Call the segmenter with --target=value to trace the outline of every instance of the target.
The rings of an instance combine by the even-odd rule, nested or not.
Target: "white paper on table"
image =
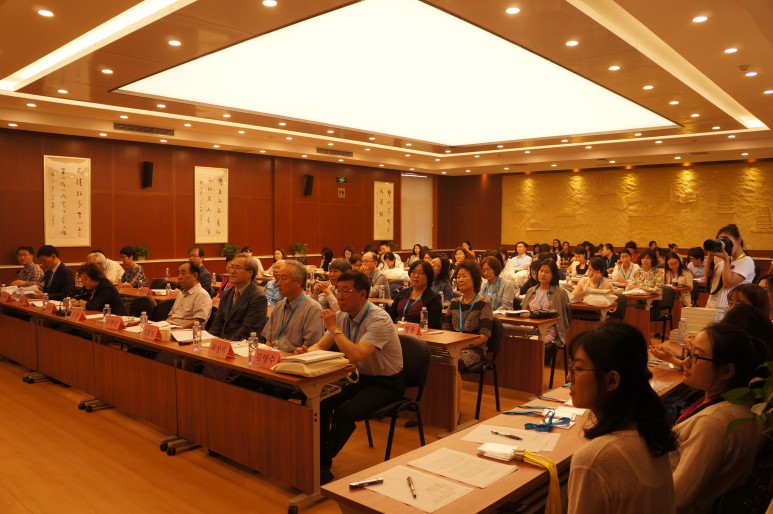
[[[232,341],[231,344],[235,354],[240,356],[247,357],[249,356],[248,342],[244,340],[239,341]]]
[[[91,314],[85,316],[85,319],[99,319],[103,318],[103,314]]]
[[[31,300],[30,303],[31,306],[40,307],[44,306],[43,305],[43,301],[41,300]]]
[[[553,451],[560,437],[560,434],[550,433],[540,433],[533,430],[520,429],[508,427],[488,425],[477,425],[474,430],[463,437],[462,440],[480,443],[492,442],[496,443],[500,443],[504,442],[502,436],[490,433],[493,430],[504,433],[516,435],[523,438],[516,443],[520,449],[536,453],[546,451]]]
[[[474,489],[403,466],[398,465],[377,476],[384,479],[384,483],[367,486],[366,488],[400,502],[426,512],[431,513],[446,506],[472,491]],[[416,498],[413,497],[407,482],[409,475],[413,481],[416,492]]]
[[[149,321],[148,324],[156,326],[160,329],[171,327],[171,324],[166,321],[153,322]],[[127,332],[137,333],[141,333],[142,329],[139,325],[134,326],[128,327],[125,329]]]
[[[457,451],[445,448],[441,448],[428,455],[408,462],[411,466],[461,482],[481,488],[485,488],[518,469],[512,465],[493,462]]]
[[[647,295],[652,294],[640,288],[634,288],[634,289],[623,291],[622,295]]]
[[[193,342],[193,330],[176,330],[172,332],[172,335],[176,341],[181,342]],[[202,341],[214,339],[216,337],[205,330],[201,330],[201,337]]]

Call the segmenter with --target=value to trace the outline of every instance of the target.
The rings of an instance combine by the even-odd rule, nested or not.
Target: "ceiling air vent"
[[[348,157],[353,157],[353,152],[324,148],[317,148],[316,151],[318,154],[322,154],[335,156]]]
[[[697,152],[688,152],[688,155],[707,155],[711,153],[708,151],[699,151]]]
[[[169,129],[163,128],[124,123],[114,122],[114,130],[127,131],[148,134],[153,134],[170,136],[174,136],[175,134],[173,129]]]

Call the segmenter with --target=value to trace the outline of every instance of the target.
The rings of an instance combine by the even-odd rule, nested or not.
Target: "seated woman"
[[[634,272],[626,288],[628,290],[639,288],[649,293],[661,294],[663,286],[663,270],[657,267],[657,256],[654,250],[646,249],[640,255],[640,268]]]
[[[434,273],[434,279],[431,288],[434,292],[440,295],[443,302],[450,301],[453,297],[453,290],[450,281],[450,262],[444,253],[435,253],[437,254],[432,254],[430,262]]]
[[[551,259],[545,259],[539,263],[538,278],[538,284],[526,291],[525,296],[521,303],[521,308],[532,311],[541,310],[552,310],[558,312],[560,322],[548,328],[545,337],[545,343],[552,343],[556,341],[566,341],[566,335],[568,331],[571,316],[568,293],[559,286],[558,270],[555,262]]]
[[[139,288],[147,285],[148,283],[143,268],[135,262],[136,252],[134,248],[130,246],[126,246],[120,249],[121,266],[124,268],[124,273],[122,277],[122,287],[130,287]]]
[[[75,306],[94,311],[102,311],[106,304],[110,306],[111,314],[118,315],[125,315],[125,308],[120,295],[114,285],[110,282],[96,265],[91,263],[86,263],[79,268],[78,273],[81,279],[83,286],[82,292],[78,295],[81,298],[73,301]]]
[[[416,243],[413,247],[412,253],[409,258],[407,264],[409,265],[418,260],[423,260],[421,256],[421,253],[422,245]]]
[[[358,271],[360,271],[362,263],[362,255],[360,254],[355,253],[350,256],[349,261],[351,266],[353,270]]]
[[[687,286],[689,289],[676,294],[682,299],[684,307],[691,307],[691,296],[690,292],[693,287],[693,275],[683,264],[683,262],[678,254],[672,252],[667,254],[665,258],[667,267],[664,271],[664,283],[673,286]]]
[[[560,265],[564,267],[569,266],[570,261],[572,260],[573,254],[570,247],[570,244],[567,240],[562,243],[560,254],[559,252]]]
[[[280,248],[275,248],[273,255],[273,260],[272,265],[263,273],[266,275],[272,276],[276,270],[275,265],[277,261],[284,260],[287,258],[286,252]]]
[[[474,259],[472,255],[465,248],[460,246],[454,252],[454,263],[453,268],[451,271],[451,279],[455,278],[455,274],[457,269],[458,264],[466,260],[470,259]]]
[[[571,463],[568,487],[568,512],[572,514],[639,513],[674,512],[675,497],[668,454],[676,449],[676,437],[669,424],[663,404],[649,383],[647,344],[641,332],[631,326],[615,320],[610,320],[596,328],[582,333],[573,338],[568,347],[570,358],[569,371],[570,393],[574,407],[591,409],[594,423],[584,430],[585,438],[591,440],[574,453]]]
[[[356,253],[354,247],[352,246],[346,246],[343,251],[343,258],[347,260],[348,260]]]
[[[473,249],[470,241],[469,240],[465,240],[463,241],[462,242],[461,247],[465,249],[472,257],[472,258],[476,258],[476,253]]]
[[[385,253],[383,257],[384,261],[382,269],[383,271],[396,268],[396,258],[393,252],[390,251]]]
[[[458,264],[457,275],[457,287],[462,296],[451,300],[449,308],[442,318],[441,327],[445,330],[453,330],[459,332],[478,334],[478,338],[472,342],[471,346],[461,351],[460,360],[458,364],[460,370],[464,370],[471,365],[484,359],[486,351],[486,344],[490,336],[494,317],[491,305],[487,298],[479,294],[482,280],[482,272],[477,262],[471,259],[467,259]]]
[[[412,323],[420,323],[421,312],[423,307],[427,307],[429,328],[439,329],[441,325],[442,306],[440,296],[431,289],[434,278],[434,272],[431,265],[425,261],[415,261],[409,268],[409,275],[411,282],[411,287],[402,287],[394,298],[389,310],[393,322],[404,321]]]
[[[432,253],[430,248],[426,246],[422,246],[420,252],[419,257],[420,255],[420,260],[424,260],[428,262],[431,262],[432,258]]]
[[[732,309],[739,304],[746,304],[756,308],[762,313],[766,315],[770,312],[770,304],[768,294],[761,286],[754,284],[742,284],[732,289],[728,295],[728,310]]]
[[[613,283],[618,283],[627,284],[630,280],[634,272],[639,269],[640,266],[632,261],[631,252],[626,248],[622,248],[619,253],[619,259],[610,278],[612,279]]]
[[[771,358],[769,349],[758,339],[751,337],[741,329],[724,321],[708,327],[696,335],[686,352],[684,364],[684,384],[704,392],[704,396],[684,411],[677,421],[675,429],[679,438],[679,448],[671,456],[677,512],[711,512],[714,501],[724,493],[743,484],[750,474],[760,442],[760,434],[756,423],[745,423],[728,430],[728,425],[735,420],[752,417],[751,407],[731,404],[721,396],[732,388],[746,386],[755,376],[759,366]]]
[[[509,254],[509,253],[506,247],[502,246],[500,246],[497,251],[500,255],[502,262],[506,264],[508,262]]]
[[[552,242],[551,249],[550,247],[550,252],[556,255],[557,260],[560,260],[560,254],[562,249],[561,247],[561,243],[560,239],[554,239]]]
[[[488,297],[491,303],[491,306],[494,311],[501,309],[509,310],[513,309],[513,305],[515,293],[513,282],[500,276],[503,266],[497,258],[492,256],[488,256],[483,258],[480,265],[485,282],[482,289],[483,295]]]
[[[326,272],[328,271],[328,267],[330,263],[333,259],[333,251],[328,247],[323,247],[321,250],[322,260],[320,266],[321,269]]]
[[[605,277],[607,269],[604,260],[599,257],[592,257],[589,262],[589,268],[586,274],[578,283],[573,290],[570,297],[572,303],[582,302],[589,293],[589,289],[607,289],[611,291],[613,286],[611,279]]]
[[[541,261],[535,258],[530,265],[529,270],[529,277],[527,281],[520,287],[519,293],[525,294],[529,289],[539,284],[538,277],[538,273],[541,265]]]
[[[230,282],[231,265],[231,261],[234,259],[236,254],[231,253],[225,256],[226,268],[226,273],[223,277],[215,297],[213,297],[212,302],[213,307],[219,307],[220,300],[225,292],[233,285]],[[258,260],[256,257],[256,261]]]
[[[769,316],[770,319],[773,320],[773,274],[766,274],[761,276],[758,280],[758,285],[763,288],[766,293],[768,297],[768,301],[770,309]]]
[[[584,245],[578,245],[574,250],[574,260],[570,263],[569,268],[568,276],[571,277],[577,276],[585,274],[588,268],[588,251]]]
[[[329,265],[328,272],[329,282],[323,281],[316,281],[315,286],[315,292],[318,296],[318,300],[323,309],[329,308],[336,312],[340,311],[337,299],[337,283],[340,276],[347,271],[351,270],[351,265],[348,260],[339,258],[331,261]]]

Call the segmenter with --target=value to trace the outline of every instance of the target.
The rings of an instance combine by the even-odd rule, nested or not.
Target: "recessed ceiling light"
[[[748,77],[753,77],[758,75],[759,74],[755,71],[752,71],[745,73],[745,76]]]
[[[587,145],[586,147],[585,145],[585,149],[592,149],[592,146],[591,145]]]
[[[732,47],[724,50],[724,53],[728,54],[732,54],[737,52],[739,50],[736,48]]]
[[[285,138],[287,139],[285,140],[291,141],[293,138],[291,136],[289,136]]]
[[[329,146],[334,146],[334,143],[330,142],[326,144]]]
[[[334,132],[334,130],[330,129],[332,130],[327,130],[328,135],[329,134],[333,134]]]
[[[771,89],[763,91],[763,95],[764,94],[768,95],[773,94],[773,89]]]
[[[239,130],[238,133],[241,134],[245,134],[245,131],[243,130]]]
[[[122,119],[127,119],[129,118],[128,115],[120,115],[119,117]]]
[[[557,167],[557,164],[555,163],[553,163],[549,166],[553,167]]]
[[[105,137],[107,136],[107,133],[102,132],[98,134],[100,135],[98,136]]]
[[[344,160],[342,159],[338,159],[338,162],[344,162]]]
[[[578,45],[579,43],[578,41],[574,40],[570,40],[566,42],[565,45],[569,47],[574,47]]]
[[[439,158],[435,158],[435,162],[440,162],[441,159]]]
[[[163,143],[167,143],[167,140],[165,139],[161,139],[160,142]]]
[[[407,157],[411,157],[411,154],[406,154],[403,156]]]
[[[190,127],[192,126],[191,123],[185,123],[184,126],[186,127]]]
[[[654,86],[650,85],[645,85],[641,88],[644,90],[650,90],[654,89]]]
[[[562,139],[561,142],[563,143],[567,143],[570,141],[567,139]]]
[[[532,152],[527,150],[523,152],[525,153],[523,154],[529,154]]]
[[[164,104],[157,104],[157,108],[162,108],[160,109],[166,108],[166,105]]]
[[[497,148],[500,149],[504,147],[503,145],[497,145]]]
[[[300,157],[305,158],[309,157],[305,154],[304,154]]]
[[[504,167],[504,169],[503,167],[504,171],[509,171],[509,167]]]
[[[681,160],[681,156],[675,156],[674,159],[677,160]]]
[[[213,148],[220,148],[220,145],[215,144],[214,146],[213,144]]]
[[[474,158],[480,158],[480,155],[474,155]]]
[[[617,65],[613,65],[608,68],[609,71],[618,71],[622,68],[621,67]]]
[[[413,171],[416,169],[412,167],[408,169],[410,170],[408,171]]]
[[[748,156],[749,154],[748,152],[744,152],[740,154],[743,156]]]
[[[168,43],[171,47],[172,46],[176,47],[181,46],[181,42],[177,40],[169,40]]]
[[[730,134],[732,135],[728,135],[728,138],[732,139],[736,138],[736,135]]]
[[[384,164],[379,164],[379,167],[384,167]]]
[[[278,125],[281,126],[286,126],[286,122],[279,122]]]
[[[406,143],[405,146],[407,147],[411,147],[412,145],[412,143]]]
[[[655,140],[655,144],[662,144],[662,141],[661,140],[657,140],[656,142]]]
[[[371,148],[366,147],[364,150],[365,151],[371,151]]]
[[[267,7],[274,7],[277,5],[277,1],[275,0],[263,0],[262,4]]]
[[[68,94],[68,90],[64,89],[58,89],[57,92],[61,94]]]
[[[373,137],[370,137],[368,139],[371,141],[373,141],[377,138]]]
[[[610,160],[609,163],[614,164],[617,162],[614,160]]]
[[[7,124],[9,125],[7,126],[11,127],[15,127],[19,126],[15,123],[12,122]]]
[[[266,150],[260,150],[259,153],[266,153]]]
[[[699,16],[697,16],[692,19],[693,22],[698,23],[702,23],[708,20],[708,17],[703,15]]]
[[[643,134],[639,132],[635,133],[634,134],[635,137],[639,137]]]
[[[225,113],[223,115],[224,118],[230,118],[231,116],[231,114]]]
[[[102,69],[101,72],[108,75],[113,74],[113,70],[111,69],[109,69],[105,68],[107,69]]]
[[[41,16],[46,17],[53,17],[54,15],[52,11],[43,9],[41,9],[36,12]]]
[[[28,107],[30,107],[33,108],[38,106],[34,103],[27,103],[26,106]]]
[[[669,105],[678,105],[679,103],[679,101],[675,100],[673,100],[669,102]]]
[[[508,7],[505,12],[508,14],[512,15],[517,14],[520,12],[520,9],[516,7]]]
[[[470,173],[472,171],[468,169],[464,171],[467,173]]]
[[[442,175],[446,175],[448,173],[446,171],[442,171],[441,173]]]
[[[695,113],[691,114],[691,116],[692,118],[696,118],[700,117],[700,114],[696,113]]]
[[[446,153],[451,153],[451,150],[450,149],[446,149],[445,152]]]
[[[714,126],[713,125],[712,130],[720,130],[721,127],[719,126]]]

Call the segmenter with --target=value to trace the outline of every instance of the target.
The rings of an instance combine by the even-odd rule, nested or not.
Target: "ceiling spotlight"
[[[230,118],[231,116],[231,114],[225,113],[223,115],[224,118]]]
[[[344,160],[342,159],[338,159],[338,162],[344,162]]]
[[[181,46],[181,42],[177,40],[171,40],[167,43],[171,46],[172,46],[176,47]]]
[[[669,105],[678,105],[679,103],[679,101],[675,100],[673,100],[669,102]]]
[[[371,148],[366,147],[364,150],[365,151],[371,151]]]
[[[214,146],[213,144],[213,148],[220,148],[220,145],[215,144]]]
[[[407,157],[411,157],[411,154],[406,154],[403,156]]]
[[[498,150],[499,149],[501,149],[505,146],[501,145],[497,145]]]
[[[713,125],[712,130],[720,130],[721,127],[719,126],[714,126]]]
[[[691,114],[691,116],[692,118],[696,118],[700,117],[700,114],[696,113],[695,113]]]
[[[525,153],[523,154],[530,154],[531,152],[532,151],[527,150],[523,152]]]
[[[106,133],[102,132],[98,134],[100,135],[98,136],[105,137],[108,135]]]
[[[592,149],[592,146],[591,145],[587,145],[586,147],[585,145],[585,149]]]
[[[728,135],[728,138],[732,139],[736,138],[736,135],[730,134],[732,135]]]
[[[306,158],[309,157],[305,154],[301,155],[302,158]]]
[[[127,119],[130,118],[126,115],[120,115],[119,117],[122,119]]]
[[[9,125],[7,126],[11,127],[15,127],[19,126],[15,123],[12,122],[7,124]]]
[[[289,136],[285,138],[287,139],[285,140],[291,141],[293,138]]]
[[[553,163],[549,166],[553,167],[557,167],[557,164],[555,163]]]
[[[328,135],[329,134],[333,134],[334,132],[334,130],[330,129],[331,130],[327,130]]]
[[[278,125],[281,126],[286,126],[286,122],[279,122]]]
[[[379,164],[379,167],[384,167],[384,164]]]
[[[744,152],[740,155],[743,156],[748,156],[749,154],[748,152]]]
[[[609,163],[611,164],[615,164],[616,162],[616,160],[610,160]]]
[[[506,14],[515,15],[513,14],[518,14],[520,11],[520,9],[516,7],[510,7],[505,10]]]
[[[609,71],[618,71],[622,68],[621,67],[617,65],[613,65],[608,68]]]
[[[439,158],[435,158],[435,162],[440,162],[441,159]]]
[[[509,171],[509,167],[504,167],[503,170],[505,171]]]
[[[480,155],[474,155],[474,158],[480,158]]]
[[[52,11],[43,9],[41,9],[36,12],[41,16],[46,17],[53,17],[54,15]]]
[[[567,139],[562,139],[561,142],[563,143],[567,143],[570,141]]]
[[[405,146],[407,147],[411,147],[412,145],[412,143],[406,143]]]
[[[677,160],[681,160],[681,156],[675,156],[674,159]]]
[[[27,103],[26,106],[28,107],[30,107],[33,108],[38,106],[34,103]]]
[[[238,133],[241,134],[245,134],[245,131],[243,130],[239,130]]]
[[[260,150],[259,153],[266,153],[266,150]]]
[[[372,137],[367,138],[371,141],[373,141],[377,138],[371,136]]]
[[[157,108],[162,108],[160,109],[166,108],[166,105],[164,104],[157,104]]]
[[[276,6],[278,2],[275,0],[263,0],[262,4],[267,7],[274,7]]]
[[[700,15],[702,16],[697,16],[692,19],[693,22],[696,23],[702,23],[708,20],[708,17],[706,16]]]
[[[748,77],[753,77],[758,75],[758,73],[754,71],[752,71],[745,73],[745,76]]]
[[[446,175],[448,173],[446,171],[442,171],[441,173],[442,175]]]
[[[103,69],[100,71],[104,74],[108,75],[113,74],[113,70],[111,69]]]
[[[412,167],[408,169],[410,170],[408,171],[413,171],[416,169]]]
[[[326,144],[329,146],[334,146],[334,143],[330,142]]]
[[[739,50],[736,48],[731,47],[724,50],[724,53],[728,54],[732,54],[737,52]]]
[[[451,150],[450,149],[446,149],[445,152],[446,153],[451,153]]]
[[[768,95],[773,94],[773,89],[771,89],[763,91],[763,95],[764,94]]]
[[[190,127],[192,126],[191,123],[185,123],[184,126],[186,127]]]
[[[650,85],[646,85],[641,88],[644,90],[650,90],[654,89],[654,86]]]
[[[578,45],[579,43],[578,41],[574,40],[570,40],[566,42],[565,45],[569,47],[574,47]]]
[[[472,171],[468,169],[464,171],[467,173],[470,173]]]
[[[160,142],[163,143],[167,143],[167,140],[165,139],[161,139]]]
[[[58,89],[57,92],[61,94],[68,94],[68,90],[64,89]]]
[[[634,134],[635,137],[639,137],[643,134],[639,132],[635,133]]]
[[[662,141],[661,140],[657,140],[656,142],[655,140],[655,144],[662,144]]]

